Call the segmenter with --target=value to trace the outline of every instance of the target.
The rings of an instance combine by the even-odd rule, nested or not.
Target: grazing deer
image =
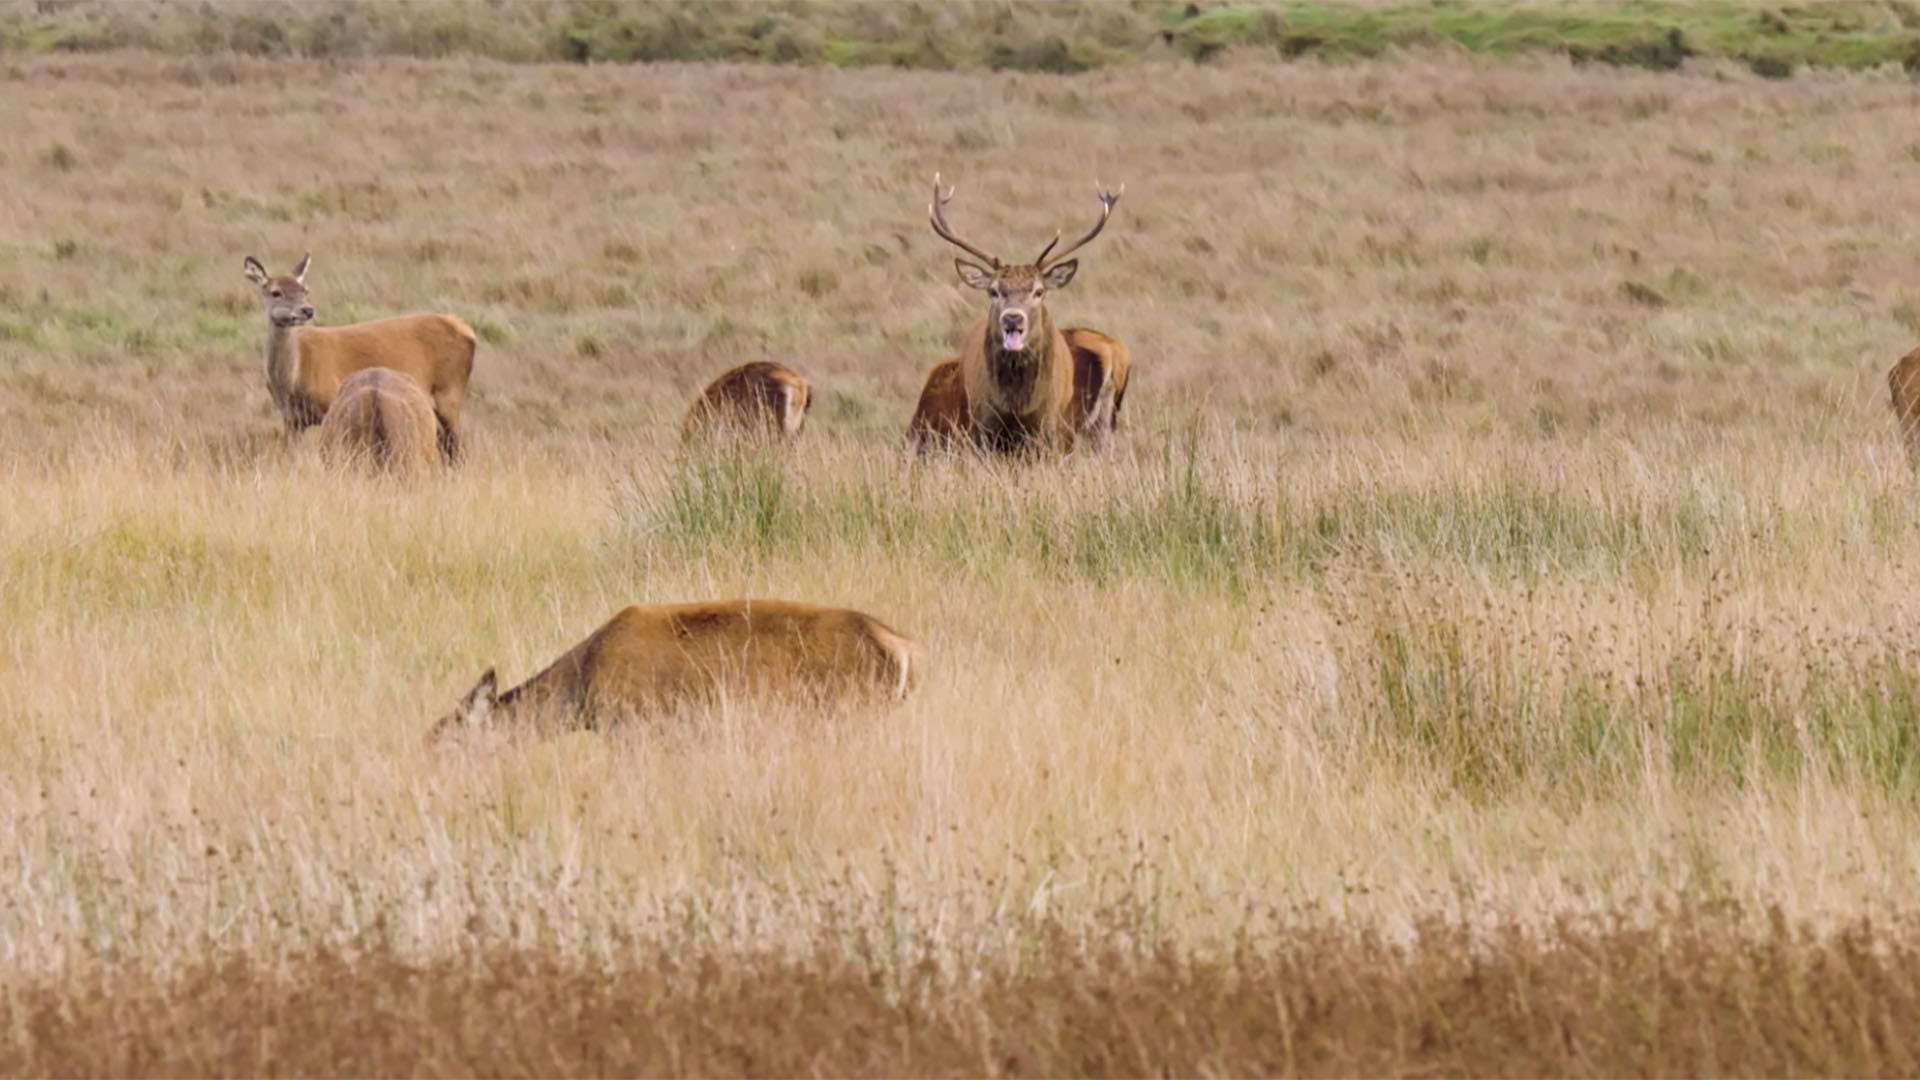
[[[1100,235],[1124,187],[1115,193],[1099,192],[1101,217],[1087,234],[1057,252],[1058,234],[1031,264],[1009,265],[956,235],[945,220],[944,207],[954,193],[942,195],[937,175],[929,219],[936,234],[987,265],[956,258],[955,269],[964,284],[989,293],[988,315],[968,329],[961,342],[960,370],[973,438],[981,447],[1005,453],[1034,447],[1072,450],[1081,413],[1075,406],[1075,364],[1071,347],[1052,321],[1045,302],[1046,290],[1066,287],[1077,271],[1078,261],[1066,257]]]
[[[452,714],[435,723],[432,738],[458,730],[505,726],[530,727],[543,733],[580,729],[596,730],[626,719],[664,711],[684,702],[711,701],[722,694],[794,698],[819,702],[867,698],[903,699],[918,679],[923,656],[917,644],[859,611],[772,600],[740,600],[720,602],[627,607],[535,677],[502,694],[490,668]]]
[[[311,262],[309,252],[288,276],[271,276],[257,259],[247,256],[243,265],[247,278],[259,287],[270,323],[266,351],[266,374],[269,391],[291,437],[320,422],[335,399],[343,381],[354,372],[376,366],[389,368],[412,380],[433,399],[439,449],[446,461],[456,460],[459,450],[458,424],[472,370],[476,341],[473,331],[458,317],[439,314],[414,314],[337,327],[308,327],[315,314],[303,280]]]
[[[706,386],[687,411],[682,425],[684,436],[725,431],[759,434],[790,440],[799,434],[813,401],[809,381],[798,372],[782,364],[758,361],[742,364],[718,376]]]
[[[1888,372],[1888,381],[1893,409],[1899,422],[1906,451],[1910,462],[1916,469],[1920,469],[1920,349],[1916,349],[1899,359]]]
[[[358,370],[343,381],[319,428],[323,455],[337,464],[364,463],[392,473],[429,470],[438,459],[437,440],[438,424],[431,399],[409,378],[384,366]]]
[[[1116,430],[1130,372],[1130,355],[1124,344],[1102,333],[1087,328],[1071,328],[1061,331],[1073,356],[1073,390],[1070,426],[1076,436],[1085,438],[1097,448],[1107,445]],[[958,358],[945,359],[930,370],[908,429],[910,445],[923,454],[930,448],[948,448],[972,438],[968,402]]]

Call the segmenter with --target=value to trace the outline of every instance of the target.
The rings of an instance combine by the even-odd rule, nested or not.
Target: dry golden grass
[[[1856,80],[1755,84],[1533,66],[1147,67],[1071,78],[704,67],[554,68],[483,63],[178,61],[127,55],[8,61],[0,73],[0,744],[1,957],[85,1000],[94,964],[127,973],[129,990],[232,953],[259,971],[379,936],[392,964],[447,964],[509,946],[565,971],[624,962],[621,941],[697,941],[708,955],[813,955],[838,905],[924,945],[944,972],[1009,971],[1056,923],[1094,940],[1116,906],[1139,913],[1142,938],[1185,955],[1232,942],[1253,908],[1318,905],[1340,925],[1401,940],[1433,916],[1550,929],[1556,917],[1686,893],[1824,928],[1907,907],[1920,862],[1916,513],[1882,378],[1920,328],[1910,267],[1913,88]],[[861,608],[929,646],[932,675],[902,708],[834,717],[723,712],[616,735],[429,751],[421,736],[487,664],[518,681],[626,603],[768,595]],[[1090,216],[1096,179],[1129,193],[1053,313],[1125,339],[1138,364],[1116,452],[1032,469],[912,459],[901,444],[920,379],[978,309],[923,217],[934,170],[960,183],[952,214],[979,241],[1022,253]],[[461,469],[416,485],[335,476],[277,447],[259,359],[265,328],[240,258],[283,264],[309,246],[322,324],[430,308],[459,314],[482,333]],[[804,371],[820,399],[791,455],[688,453],[675,424],[695,388],[730,364],[764,355]],[[1912,1059],[1806,1055],[1725,1067],[1904,1070]],[[792,1058],[661,1063],[661,1071],[789,1071]],[[369,1061],[364,1072],[473,1068],[460,1057]],[[179,1071],[250,1071],[261,1059],[194,1054]],[[159,1059],[73,1060],[72,1071],[159,1071]],[[1042,1056],[1011,1071],[1100,1071],[1100,1063]],[[21,1072],[64,1066],[16,1035]],[[1327,1070],[1391,1068],[1397,1060],[1332,1056]],[[1576,1065],[1520,1054],[1511,1072]],[[1254,1054],[1221,1071],[1287,1067]]]

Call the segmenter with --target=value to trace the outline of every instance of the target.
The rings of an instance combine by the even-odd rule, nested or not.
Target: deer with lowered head
[[[1048,290],[1064,288],[1077,273],[1078,260],[1067,257],[1101,234],[1124,187],[1112,193],[1100,190],[1101,216],[1088,233],[1061,249],[1057,233],[1032,263],[1008,264],[954,233],[943,212],[953,193],[942,194],[938,175],[929,217],[937,235],[980,261],[955,258],[955,268],[964,285],[987,292],[989,304],[987,315],[971,326],[962,339],[958,370],[966,404],[966,428],[976,445],[995,452],[1018,452],[1036,449],[1072,450],[1092,409],[1110,421],[1114,391],[1108,386],[1076,385],[1076,355],[1064,332],[1055,327],[1046,302]],[[1089,378],[1102,378],[1097,365],[1088,369]]]
[[[304,279],[312,258],[308,252],[289,275],[271,276],[259,261],[249,255],[242,264],[246,277],[258,287],[269,321],[265,363],[269,393],[291,437],[321,422],[348,376],[370,367],[386,367],[409,379],[432,399],[440,454],[451,463],[459,454],[459,417],[465,401],[476,345],[475,333],[458,317],[441,314],[413,314],[336,327],[308,326],[315,314]]]
[[[518,728],[543,734],[608,728],[626,720],[649,718],[688,704],[710,704],[723,698],[802,701],[826,707],[860,701],[903,700],[919,680],[924,656],[921,646],[861,611],[778,600],[760,599],[626,607],[533,678],[503,693],[492,668],[429,733],[436,740],[467,730]]]

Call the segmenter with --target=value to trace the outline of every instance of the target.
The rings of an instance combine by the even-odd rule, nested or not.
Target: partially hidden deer
[[[1892,406],[1901,429],[1902,440],[1910,462],[1916,469],[1920,469],[1920,349],[1915,349],[1904,356],[1891,367],[1887,376]]]
[[[755,361],[736,366],[717,377],[704,388],[687,410],[682,425],[684,437],[708,433],[728,433],[764,436],[790,441],[800,433],[812,404],[812,387],[805,377],[789,366],[769,361]]]
[[[437,424],[436,441],[442,457],[452,463],[460,454],[459,423],[473,366],[477,337],[463,320],[446,314],[413,314],[336,327],[308,326],[316,314],[304,280],[312,259],[308,252],[289,275],[271,276],[257,259],[247,256],[242,267],[248,279],[259,288],[269,321],[265,363],[268,389],[290,437],[321,422],[347,377],[368,367],[386,367],[411,380],[432,399]]]
[[[400,474],[428,471],[438,462],[438,422],[430,397],[412,380],[388,367],[372,367],[357,371],[343,381],[333,403],[319,426],[322,456],[335,465],[367,465],[381,471]]]
[[[954,192],[943,194],[937,175],[929,219],[936,234],[981,262],[957,258],[954,265],[962,283],[988,293],[988,314],[969,328],[961,342],[959,373],[965,396],[970,436],[979,447],[996,452],[1019,452],[1040,449],[1064,451],[1073,449],[1081,426],[1107,390],[1095,389],[1095,403],[1076,405],[1074,352],[1063,332],[1055,327],[1046,302],[1048,290],[1064,288],[1077,273],[1078,260],[1066,258],[1101,234],[1124,188],[1112,193],[1100,191],[1101,215],[1090,232],[1058,251],[1058,233],[1031,263],[1007,264],[956,234],[946,221],[944,209]]]
[[[531,680],[500,693],[494,669],[487,670],[454,712],[435,723],[430,736],[437,739],[458,731],[491,728],[520,728],[544,734],[583,729],[595,730],[665,712],[681,705],[731,698],[796,700],[822,706],[866,700],[902,700],[919,680],[923,653],[915,642],[860,611],[775,600],[760,599],[626,607]]]

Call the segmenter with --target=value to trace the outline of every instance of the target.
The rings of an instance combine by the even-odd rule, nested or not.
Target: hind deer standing
[[[959,368],[971,434],[978,446],[1002,453],[1037,448],[1070,451],[1089,408],[1076,405],[1074,352],[1063,333],[1055,327],[1046,305],[1046,291],[1065,287],[1075,276],[1079,261],[1066,258],[1100,234],[1125,186],[1112,194],[1100,190],[1101,215],[1091,231],[1057,252],[1058,233],[1031,264],[1008,265],[955,234],[944,218],[944,208],[953,191],[942,196],[937,175],[929,219],[937,235],[986,264],[956,258],[954,267],[963,283],[989,294],[988,315],[968,329],[962,341]]]
[[[343,381],[354,372],[376,366],[389,368],[412,380],[433,399],[440,453],[451,463],[459,454],[459,417],[464,404],[476,346],[475,334],[459,317],[440,314],[414,314],[337,327],[308,327],[315,314],[303,279],[311,263],[309,252],[288,276],[271,276],[257,259],[247,256],[243,265],[247,278],[259,287],[269,320],[265,365],[268,389],[291,437],[320,422],[333,403]]]

